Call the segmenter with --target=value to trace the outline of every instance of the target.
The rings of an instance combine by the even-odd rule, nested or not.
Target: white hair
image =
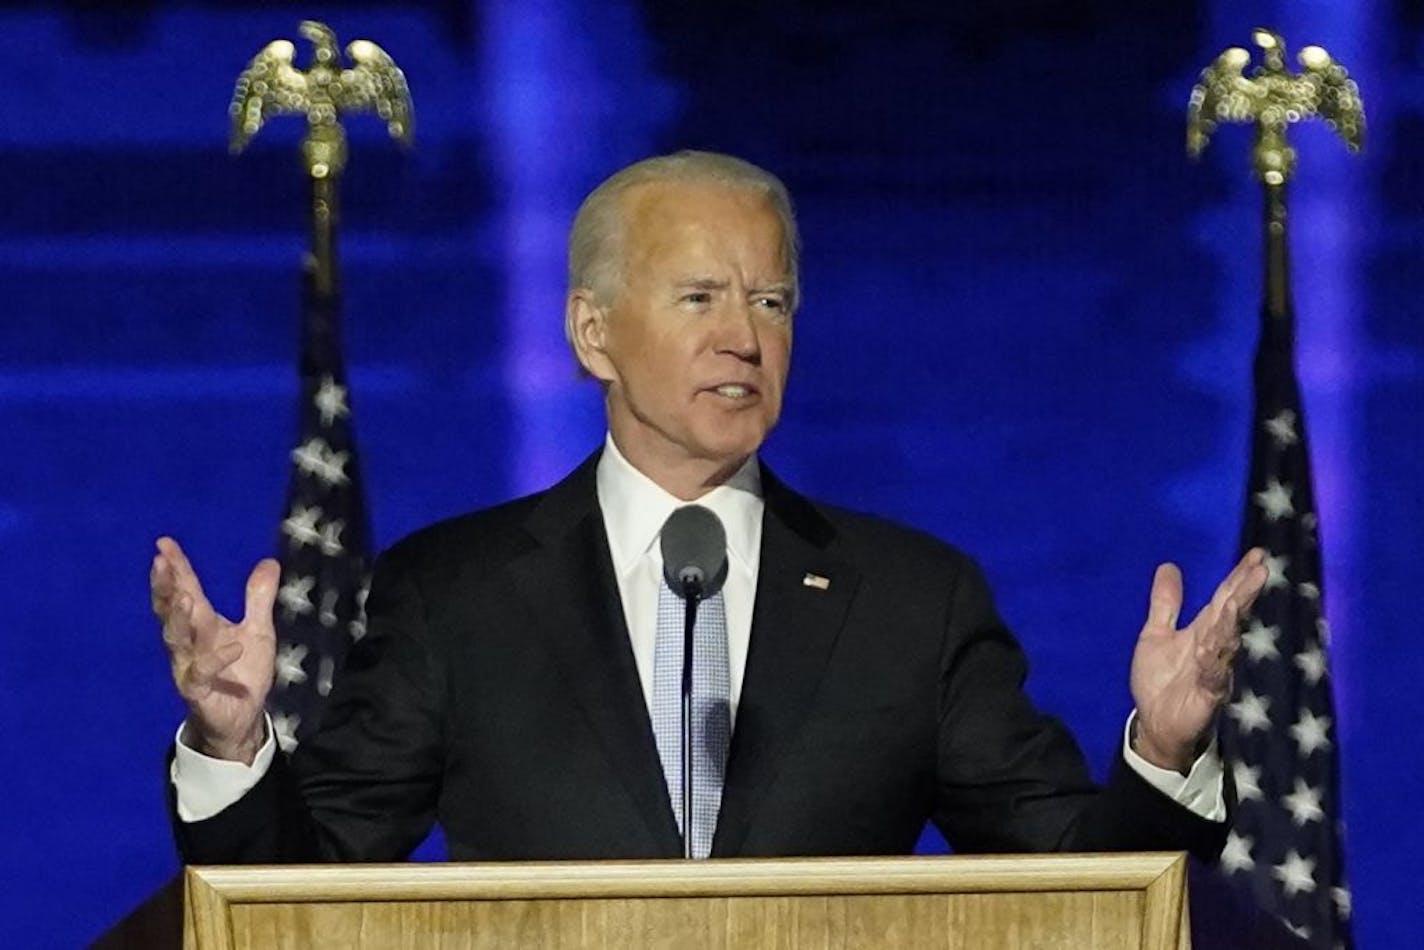
[[[621,169],[596,187],[581,204],[571,229],[568,250],[568,289],[588,289],[600,305],[610,302],[620,287],[626,223],[622,197],[629,189],[642,184],[669,182],[719,184],[764,195],[781,221],[784,257],[790,286],[788,308],[793,313],[799,300],[799,236],[790,195],[784,184],[775,175],[747,161],[729,155],[705,151],[683,150],[672,154],[645,159]]]

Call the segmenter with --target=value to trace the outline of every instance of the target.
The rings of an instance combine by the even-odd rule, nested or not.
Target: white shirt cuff
[[[1123,753],[1126,761],[1144,780],[1176,802],[1206,820],[1220,822],[1226,820],[1226,807],[1224,795],[1224,768],[1214,734],[1208,747],[1193,763],[1187,775],[1153,765],[1135,752],[1130,743],[1131,730],[1136,714],[1135,710],[1129,717],[1124,730]]]
[[[184,726],[180,725],[175,738],[175,754],[170,770],[170,778],[175,788],[178,817],[185,822],[194,822],[211,818],[239,800],[263,777],[271,765],[275,752],[274,730],[270,718],[265,718],[265,740],[250,766],[241,762],[213,758],[196,751],[185,743]]]

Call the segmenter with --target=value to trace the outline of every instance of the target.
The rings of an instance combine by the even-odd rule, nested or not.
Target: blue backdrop
[[[1301,366],[1318,476],[1357,932],[1363,947],[1404,946],[1424,928],[1417,892],[1422,764],[1414,738],[1424,654],[1417,641],[1424,392],[1419,148],[1424,137],[1424,14],[1416,2],[1132,4],[1110,0],[864,3],[847,0],[256,3],[94,2],[0,3],[0,294],[0,748],[7,766],[0,916],[7,946],[67,946],[92,938],[177,870],[162,804],[163,752],[181,715],[146,599],[152,538],[170,531],[187,545],[220,606],[237,611],[246,570],[274,548],[296,415],[295,341],[304,198],[291,123],[274,124],[240,160],[226,156],[226,106],[236,74],[258,48],[310,15],[328,20],[342,39],[375,38],[405,67],[417,104],[419,149],[403,156],[374,121],[352,121],[343,252],[355,409],[377,539],[382,545],[431,520],[545,485],[581,459],[602,435],[596,391],[576,378],[561,339],[564,234],[580,195],[625,161],[686,145],[735,152],[780,172],[798,199],[805,241],[804,296],[786,416],[766,453],[782,475],[812,494],[921,525],[979,556],[1035,663],[1034,696],[1070,722],[1099,770],[1109,761],[1128,707],[1127,664],[1156,562],[1179,560],[1195,606],[1233,559],[1244,492],[1250,359],[1259,297],[1259,191],[1247,174],[1248,133],[1227,129],[1200,165],[1183,157],[1185,98],[1199,68],[1262,21],[1295,44],[1322,42],[1360,78],[1371,120],[1366,155],[1352,159],[1320,128],[1300,131],[1301,169],[1293,197]],[[83,897],[60,914],[40,901],[60,892]]]

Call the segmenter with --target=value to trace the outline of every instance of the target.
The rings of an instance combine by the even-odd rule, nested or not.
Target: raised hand
[[[189,708],[185,739],[199,751],[218,758],[251,762],[264,740],[264,704],[274,679],[275,635],[272,617],[280,570],[274,559],[262,560],[247,581],[245,615],[240,623],[233,623],[214,610],[185,554],[173,538],[159,538],[149,578],[153,608],[162,625],[163,639],[169,655],[174,683]]]
[[[1183,601],[1182,572],[1173,563],[1158,566],[1152,585],[1149,614],[1138,639],[1131,664],[1130,687],[1139,714],[1134,749],[1152,764],[1186,773],[1195,758],[1200,743],[1214,724],[1216,712],[1232,693],[1232,662],[1240,644],[1240,619],[1250,610],[1268,578],[1263,549],[1251,549],[1218,587],[1212,599],[1183,630],[1176,627]]]

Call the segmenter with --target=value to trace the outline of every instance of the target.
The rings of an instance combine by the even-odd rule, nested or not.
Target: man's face
[[[657,480],[664,474],[705,472],[709,478],[726,477],[759,447],[778,419],[788,371],[791,341],[790,287],[781,221],[765,196],[717,184],[658,183],[636,186],[623,196],[625,228],[619,285],[607,305],[580,308],[571,303],[576,345],[586,368],[605,383],[610,432],[629,461]]]

